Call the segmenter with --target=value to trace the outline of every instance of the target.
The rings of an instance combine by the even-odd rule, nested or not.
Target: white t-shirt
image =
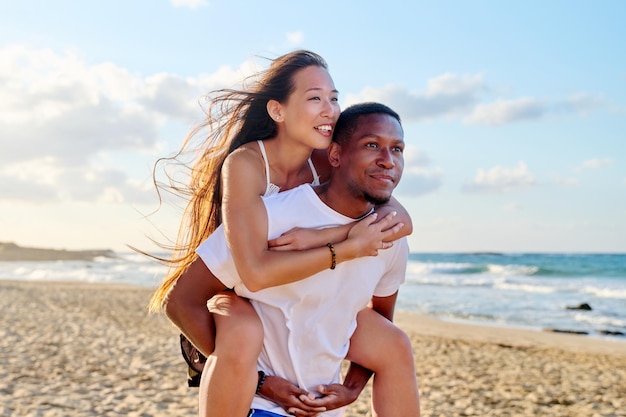
[[[406,238],[396,241],[392,248],[379,251],[378,256],[360,258],[338,264],[335,270],[327,269],[303,280],[254,292],[249,291],[240,280],[226,242],[222,226],[199,246],[196,252],[218,279],[244,297],[249,298],[264,326],[264,344],[258,363],[259,368],[268,374],[282,377],[315,394],[318,384],[339,383],[341,363],[348,351],[350,338],[356,327],[356,314],[366,306],[373,296],[383,297],[393,295],[404,281],[408,255],[408,244]],[[322,202],[310,185],[306,184],[293,189],[264,198],[268,219],[268,239],[275,238],[294,227],[319,228],[335,226],[355,221],[335,211]],[[257,396],[253,401],[252,408],[264,409],[279,414],[288,415],[283,409],[274,403]],[[343,409],[324,412],[323,416],[339,416],[343,414]],[[329,250],[329,267],[331,259]]]

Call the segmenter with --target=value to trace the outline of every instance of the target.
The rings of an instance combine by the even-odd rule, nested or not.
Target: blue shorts
[[[250,417],[285,417],[282,415],[270,412],[265,410],[255,409],[251,409],[249,414],[247,415]]]

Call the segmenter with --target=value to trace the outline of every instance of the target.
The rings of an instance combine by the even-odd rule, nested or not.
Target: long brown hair
[[[248,78],[254,80],[252,87],[248,90],[219,89],[206,95],[208,104],[205,120],[188,134],[181,148],[174,156],[160,159],[154,165],[153,178],[160,199],[162,190],[187,199],[175,245],[157,243],[160,247],[172,252],[171,258],[152,257],[169,265],[168,273],[150,301],[149,310],[155,312],[163,308],[169,292],[179,278],[197,257],[195,250],[221,223],[221,205],[222,195],[221,172],[224,161],[229,153],[246,143],[273,138],[277,133],[277,126],[267,112],[266,105],[270,99],[284,103],[294,89],[294,76],[298,70],[311,66],[329,68],[322,57],[310,51],[298,50],[273,59],[268,69]],[[157,170],[163,163],[168,183],[159,182],[156,178]],[[183,170],[188,178],[187,184],[178,180],[172,174],[177,168]],[[193,141],[205,130],[209,133],[198,145]],[[190,154],[195,161],[189,165],[182,161],[184,155]]]

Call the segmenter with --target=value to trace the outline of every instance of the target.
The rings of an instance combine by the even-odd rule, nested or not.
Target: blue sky
[[[159,205],[150,181],[153,161],[174,151],[201,115],[198,99],[211,89],[233,85],[253,68],[265,67],[264,59],[302,48],[316,51],[328,61],[343,107],[358,101],[376,100],[392,106],[403,117],[407,146],[405,175],[395,195],[408,209],[415,225],[410,248],[416,252],[464,251],[545,252],[626,252],[626,56],[624,52],[626,5],[623,1],[437,1],[345,1],[339,2],[156,0],[90,2],[0,1],[0,240],[33,247],[126,249],[126,243],[151,250],[150,238],[176,237],[179,208],[173,201],[146,219]]]

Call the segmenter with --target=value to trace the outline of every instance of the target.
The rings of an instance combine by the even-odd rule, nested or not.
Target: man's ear
[[[269,100],[267,103],[266,108],[269,115],[275,122],[282,122],[283,120],[282,107],[281,103],[275,100]]]
[[[341,146],[337,143],[333,141],[329,146],[327,150],[329,162],[332,167],[336,168],[340,166]]]

